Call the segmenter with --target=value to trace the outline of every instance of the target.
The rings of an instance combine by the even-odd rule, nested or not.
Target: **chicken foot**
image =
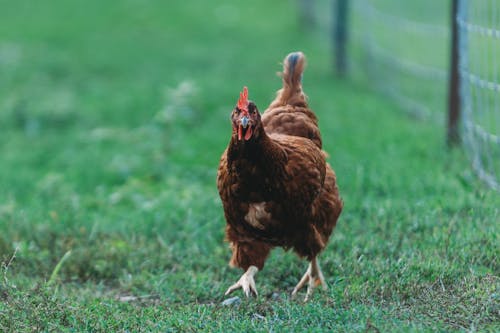
[[[258,296],[256,288],[254,279],[254,275],[258,272],[258,268],[255,266],[250,266],[247,270],[236,283],[229,287],[225,294],[226,295],[230,294],[236,290],[242,288],[245,295],[248,297],[251,295]]]
[[[308,268],[306,272],[301,279],[292,292],[292,298],[294,298],[299,290],[308,282],[308,285],[305,299],[303,300],[306,302],[309,300],[315,287],[321,285],[324,291],[328,288],[325,282],[323,274],[320,268],[315,256],[311,261]]]

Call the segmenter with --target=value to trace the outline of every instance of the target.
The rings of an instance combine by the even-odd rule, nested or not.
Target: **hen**
[[[301,257],[305,257],[310,262],[309,267],[292,292],[293,297],[307,283],[308,287],[305,300],[309,299],[315,287],[321,285],[326,289],[326,284],[318,263],[317,257],[326,245],[343,207],[337,186],[335,173],[325,159],[327,154],[322,150],[322,142],[316,116],[308,107],[301,81],[306,59],[301,52],[294,52],[285,57],[282,76],[283,88],[279,90],[275,99],[261,116],[255,104],[248,100],[248,91],[245,86],[231,115],[232,134],[229,144],[221,158],[217,176],[217,184],[227,222],[226,235],[232,250],[231,265],[242,268],[245,272],[238,281],[227,290],[226,295],[242,287],[246,296],[257,295],[254,278],[256,273],[263,269],[264,263],[272,248],[277,246],[293,250]]]

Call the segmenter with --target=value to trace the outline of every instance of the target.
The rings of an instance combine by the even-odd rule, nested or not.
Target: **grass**
[[[365,80],[336,80],[330,73],[330,50],[323,33],[302,31],[298,25],[296,7],[289,2],[254,1],[252,5],[196,1],[177,3],[124,1],[119,3],[54,1],[44,6],[23,0],[3,5],[0,14],[0,143],[0,258],[3,262],[0,289],[0,331],[290,331],[495,331],[499,329],[499,281],[498,246],[500,196],[477,181],[462,150],[448,151],[444,143],[445,131],[439,123],[410,119],[391,101],[375,92]],[[279,70],[279,62],[289,51],[300,49],[307,54],[309,62],[304,86],[320,119],[325,145],[338,176],[345,207],[337,228],[320,260],[330,289],[316,293],[308,304],[289,299],[289,293],[308,265],[291,253],[275,250],[257,277],[258,299],[242,299],[238,305],[222,306],[223,293],[242,273],[227,266],[230,255],[223,233],[225,223],[214,182],[218,160],[231,135],[227,118],[242,86],[248,85],[251,97],[263,110],[281,83],[274,73]]]

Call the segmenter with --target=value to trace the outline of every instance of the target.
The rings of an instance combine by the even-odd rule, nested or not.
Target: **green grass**
[[[287,1],[255,1],[248,5],[219,1],[149,2],[56,1],[43,5],[23,0],[3,4],[0,19],[0,256],[3,263],[0,287],[0,331],[379,331],[410,331],[499,330],[499,245],[500,196],[477,181],[462,150],[448,151],[444,143],[445,131],[439,124],[409,119],[393,102],[375,92],[368,81],[335,79],[330,72],[330,50],[325,34],[300,30],[295,6]],[[225,224],[214,180],[219,157],[228,142],[231,131],[228,116],[243,85],[248,85],[252,99],[264,110],[281,83],[274,73],[280,69],[280,61],[291,50],[304,50],[309,61],[304,84],[312,106],[319,116],[326,150],[338,176],[345,208],[329,244],[320,259],[330,289],[316,293],[308,304],[289,299],[289,293],[308,265],[293,254],[276,249],[256,278],[259,299],[241,299],[240,305],[222,306],[223,293],[242,273],[226,266],[231,255],[223,234]]]

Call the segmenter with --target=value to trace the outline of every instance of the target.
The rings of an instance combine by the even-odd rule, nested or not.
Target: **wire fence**
[[[445,118],[442,111],[446,108],[446,102],[448,67],[448,54],[450,33],[447,21],[449,14],[448,2],[431,0],[408,1],[390,0],[353,0],[353,39],[362,47],[364,68],[374,86],[400,104],[402,108],[415,117],[442,122]]]
[[[459,0],[459,9],[456,19],[459,27],[460,66],[460,73],[462,85],[461,94],[463,109],[463,142],[472,161],[472,165],[479,177],[491,187],[500,191],[500,82],[500,31],[500,4],[494,0],[472,1]]]
[[[359,54],[351,56],[363,69],[373,86],[401,105],[402,109],[416,117],[433,121],[444,125],[447,117],[447,109],[450,68],[451,23],[452,1],[421,0],[417,1],[383,0],[350,0],[352,9],[350,13],[350,38],[356,46],[352,51],[360,50]],[[458,8],[456,19],[458,30],[460,89],[459,94],[462,107],[461,138],[471,160],[471,164],[477,175],[491,187],[500,191],[500,58],[500,0],[457,0]]]

